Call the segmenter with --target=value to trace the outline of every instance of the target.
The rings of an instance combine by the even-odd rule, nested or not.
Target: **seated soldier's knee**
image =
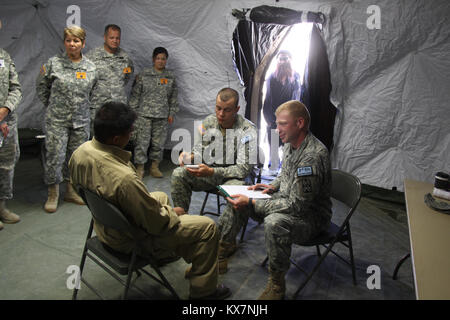
[[[185,169],[181,167],[176,167],[172,173],[171,179],[173,183],[173,181],[177,181],[181,179],[186,175],[186,171]]]
[[[264,219],[264,229],[266,233],[268,233],[266,232],[277,234],[281,232],[279,231],[288,231],[283,227],[282,220],[283,222],[282,217],[280,214],[273,214],[266,216]]]

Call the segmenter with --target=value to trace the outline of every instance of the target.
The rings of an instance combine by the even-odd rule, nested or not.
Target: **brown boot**
[[[159,167],[159,161],[153,161],[151,165],[150,172],[149,170],[150,175],[156,178],[162,178],[163,176],[163,175],[160,171],[158,167]]]
[[[8,224],[12,224],[17,223],[21,220],[19,216],[17,214],[13,213],[6,208],[5,200],[0,200],[0,223],[2,222]],[[0,229],[2,229],[3,225],[4,224],[1,224]]]
[[[286,287],[285,289],[285,272],[276,272],[272,270],[269,270],[270,273],[268,281],[265,289],[258,299],[259,300],[280,300],[284,299]]]
[[[145,170],[144,165],[145,164],[137,164],[136,167],[136,172],[139,178],[142,180],[144,175]]]
[[[219,244],[218,256],[219,262],[219,274],[223,274],[227,272],[228,258],[229,257],[233,254],[234,254],[237,249],[236,243],[235,242],[229,243],[231,242],[220,241]]]
[[[63,201],[70,202],[81,205],[85,205],[84,201],[82,199],[75,191],[70,183],[67,183],[67,188],[66,193]]]
[[[44,207],[45,211],[49,213],[53,213],[56,212],[58,203],[59,195],[59,184],[48,185],[48,198],[46,202]]]

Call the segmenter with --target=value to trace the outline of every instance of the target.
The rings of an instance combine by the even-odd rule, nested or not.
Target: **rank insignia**
[[[86,72],[76,72],[76,78],[79,79],[86,79]]]

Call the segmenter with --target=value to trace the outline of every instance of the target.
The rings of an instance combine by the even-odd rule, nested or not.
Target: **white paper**
[[[246,196],[250,198],[259,199],[267,199],[272,197],[268,194],[263,194],[262,191],[264,190],[247,190],[248,186],[244,185],[220,185],[220,187],[224,189],[229,195],[241,194]]]

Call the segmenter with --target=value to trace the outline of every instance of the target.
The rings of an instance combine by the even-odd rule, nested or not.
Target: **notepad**
[[[271,198],[271,195],[262,193],[263,190],[247,190],[248,186],[244,185],[220,185],[219,187],[218,185],[219,191],[223,190],[224,195],[227,196],[237,194],[241,194],[254,199],[267,199]]]

